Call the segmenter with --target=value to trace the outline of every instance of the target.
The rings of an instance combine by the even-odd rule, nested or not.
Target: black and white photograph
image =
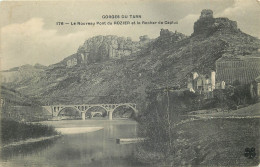
[[[260,167],[260,0],[77,0],[23,0],[19,1],[7,0],[0,0],[0,167]]]

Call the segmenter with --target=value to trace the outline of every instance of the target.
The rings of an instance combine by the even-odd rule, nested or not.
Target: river
[[[76,132],[77,128],[82,129],[85,127],[91,127],[95,128],[100,127],[99,130],[91,132],[85,132],[79,131],[79,133],[71,134],[65,134],[58,139],[45,141],[37,143],[24,145],[10,149],[5,149],[2,153],[0,161],[0,167],[22,167],[26,166],[31,167],[69,167],[74,166],[103,167],[121,167],[146,166],[137,162],[133,159],[135,144],[116,144],[116,138],[132,138],[137,136],[137,124],[135,121],[127,120],[111,120],[113,121],[105,120],[64,120],[62,121],[42,122],[46,124],[52,125],[56,128],[75,128],[74,132]]]

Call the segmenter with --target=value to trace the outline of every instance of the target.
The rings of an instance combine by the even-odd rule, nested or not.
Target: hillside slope
[[[1,86],[1,95],[0,93],[1,101],[1,105],[0,110],[1,114],[0,117],[14,120],[19,121],[32,121],[47,120],[49,114],[50,113],[40,106],[44,105],[43,104],[35,99],[32,98],[28,96],[24,95],[19,92],[18,91]]]
[[[194,33],[189,37],[177,32],[174,33],[167,30],[162,29],[158,38],[149,42],[137,52],[121,57],[121,59],[106,59],[87,64],[82,63],[78,63],[74,66],[69,68],[62,62],[51,66],[38,76],[26,81],[25,80],[6,85],[12,88],[17,89],[25,94],[39,98],[44,103],[60,103],[64,104],[69,103],[73,103],[77,104],[84,103],[105,103],[132,102],[141,103],[145,101],[145,92],[146,88],[161,87],[168,85],[178,85],[185,86],[186,78],[190,72],[195,71],[205,73],[215,69],[215,62],[225,54],[231,54],[235,56],[248,56],[257,51],[260,46],[260,40],[242,32],[237,27],[236,22],[230,20],[226,18],[213,18],[213,14],[205,15],[208,11],[202,11],[201,16],[198,21],[194,23]],[[75,55],[81,55],[82,47],[81,47]]]
[[[15,67],[11,69],[3,71],[1,71],[1,82],[4,83],[12,84],[13,83],[20,83],[27,82],[33,79],[34,79],[40,75],[41,75],[42,71],[44,74],[44,71],[47,67],[40,64],[35,64],[34,66],[27,64],[19,67]]]
[[[174,140],[174,147],[176,151],[170,155],[167,159],[163,159],[165,155],[157,151],[151,151],[155,144],[144,147],[140,146],[136,155],[140,161],[152,164],[157,164],[154,166],[226,166],[255,166],[259,165],[259,156],[256,155],[254,158],[247,158],[244,153],[246,148],[255,148],[255,152],[259,153],[259,119],[202,119],[188,122],[180,125],[174,128],[173,132],[176,137]]]

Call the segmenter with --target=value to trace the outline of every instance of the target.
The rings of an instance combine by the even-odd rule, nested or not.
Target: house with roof
[[[211,73],[205,74],[200,74],[196,72],[192,72],[188,77],[187,86],[187,88],[191,89],[195,92],[199,92],[201,94],[205,94],[205,98],[212,98],[213,96],[213,91],[216,89],[225,89],[225,83],[224,81],[216,82],[216,72],[214,71],[209,72]]]

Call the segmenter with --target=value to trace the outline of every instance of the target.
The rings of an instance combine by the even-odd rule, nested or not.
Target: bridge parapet
[[[91,108],[96,107],[100,107],[104,109],[109,115],[109,119],[112,119],[112,114],[115,110],[117,108],[121,106],[127,106],[133,109],[135,113],[138,113],[138,111],[135,103],[120,103],[116,104],[90,104],[72,105],[60,105],[42,106],[46,109],[51,113],[52,113],[53,117],[57,117],[61,111],[62,109],[69,108],[73,108],[77,110],[82,116],[82,120],[83,118],[83,112],[85,118],[85,113]]]

